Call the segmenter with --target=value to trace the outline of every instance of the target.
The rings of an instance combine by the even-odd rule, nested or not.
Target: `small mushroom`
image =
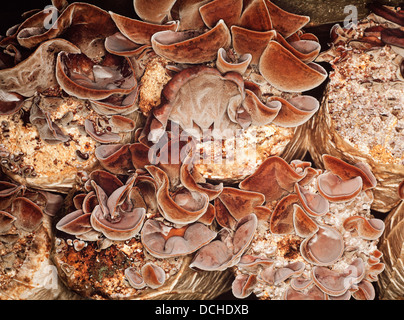
[[[168,220],[174,223],[182,224],[191,223],[196,221],[205,214],[208,208],[209,198],[206,194],[195,191],[191,191],[185,188],[178,189],[172,196],[169,191],[170,186],[167,174],[162,170],[155,166],[146,166],[146,168],[152,176],[156,182],[157,188],[156,196],[157,198],[157,202],[163,216]]]
[[[359,163],[355,165],[348,164],[348,163],[342,160],[337,158],[326,154],[322,156],[322,157],[325,168],[334,174],[338,176],[343,180],[348,180],[357,177],[361,177],[363,182],[363,190],[371,189],[375,187],[377,182],[374,176],[369,169],[367,165],[363,163]]]
[[[128,281],[131,286],[136,289],[142,289],[147,286],[140,272],[138,272],[136,268],[132,267],[130,267],[125,269],[125,277]]]
[[[90,220],[91,213],[84,214],[84,213],[80,208],[68,214],[61,219],[59,221],[56,225],[56,228],[59,230],[72,235],[81,235],[87,233],[93,229],[91,225]]]
[[[120,220],[117,222],[111,222],[106,219],[101,209],[100,205],[97,205],[93,211],[90,217],[90,221],[92,226],[95,230],[100,232],[104,234],[108,239],[113,240],[126,240],[131,238],[138,234],[142,226],[145,216],[146,212],[144,208],[135,208],[129,212],[125,212],[120,214]]]
[[[298,196],[301,204],[307,213],[312,216],[316,217],[325,215],[329,210],[329,203],[321,194],[313,193],[296,183],[294,190]]]
[[[40,207],[30,200],[23,197],[16,197],[13,201],[10,213],[16,218],[16,222],[15,220],[14,224],[16,227],[28,232],[32,232],[36,230],[41,226],[43,219],[43,213]]]
[[[152,263],[147,263],[142,267],[141,272],[143,278],[146,285],[151,288],[156,289],[160,287],[165,283],[166,277],[165,271],[160,267]]]
[[[274,3],[268,0],[265,0],[266,5],[271,18],[271,21],[274,29],[281,33],[284,38],[287,38],[302,28],[310,21],[310,17],[291,13],[284,10],[275,5]]]
[[[129,144],[112,144],[108,145],[101,145],[97,147],[95,151],[95,155],[98,160],[103,168],[115,174],[126,174],[130,171],[135,169],[132,162],[132,156]]]
[[[326,266],[332,264],[340,258],[343,253],[344,249],[344,242],[342,237],[340,233],[332,227],[320,225],[318,231],[313,235],[303,240],[300,247],[300,251],[305,260],[315,265]]]
[[[136,88],[137,84],[133,67],[130,61],[127,57],[123,57],[107,54],[101,63],[96,64],[84,54],[73,54],[64,52],[60,52],[57,58],[56,77],[61,88],[69,94],[77,97],[83,99],[101,100],[109,97],[114,94],[130,94]]]
[[[187,255],[196,251],[208,243],[216,237],[216,232],[211,230],[203,224],[198,222],[189,224],[179,228],[170,227],[161,222],[149,218],[145,223],[142,229],[141,236],[142,243],[150,254],[158,258],[166,258]]]
[[[302,261],[297,261],[280,268],[276,268],[272,265],[263,269],[259,276],[265,282],[271,285],[276,285],[280,283],[293,276],[297,276],[303,272],[305,265]]]
[[[199,10],[201,17],[206,26],[213,28],[217,23],[222,18],[226,24],[229,28],[233,25],[237,24],[242,12],[243,8],[243,0],[213,0],[201,6]]]
[[[0,211],[0,234],[4,234],[8,232],[11,228],[13,224],[16,220],[16,217],[4,211]]]
[[[375,240],[379,238],[382,234],[384,230],[385,226],[384,222],[382,220],[373,218],[374,219],[367,219],[361,216],[353,216],[346,218],[343,224],[344,229],[351,232],[366,240]]]
[[[357,258],[350,264],[345,272],[339,272],[331,270],[325,267],[315,266],[312,271],[313,280],[319,288],[327,294],[331,296],[340,296],[344,294],[351,286],[358,283],[362,280],[364,273],[364,265],[362,259]]]
[[[270,229],[271,233],[281,235],[294,233],[295,230],[294,225],[294,205],[298,202],[298,198],[295,194],[291,194],[282,198],[277,204],[270,218]]]
[[[297,182],[303,179],[307,173],[306,171],[299,173],[294,170],[286,161],[279,157],[273,156],[265,160],[257,169],[254,173],[239,183],[240,189],[259,192],[265,195],[265,200],[267,202],[279,199],[283,196],[293,191],[294,185]]]
[[[265,198],[263,194],[251,191],[246,191],[235,188],[229,187],[224,187],[222,191],[219,196],[220,201],[222,202],[232,216],[238,221],[244,217],[252,213],[255,207],[259,206],[263,204],[265,200]]]
[[[215,240],[200,249],[196,254],[190,265],[190,268],[210,271],[215,270],[224,270],[238,263],[242,254],[243,254],[252,240],[258,222],[257,218],[253,213],[241,219],[237,224],[234,233],[231,234],[228,229],[222,229],[219,233],[220,240]]]
[[[252,57],[252,55],[248,53],[243,55],[235,62],[230,61],[227,54],[225,49],[221,47],[218,51],[217,57],[216,66],[219,71],[224,74],[228,72],[233,71],[240,73],[242,75],[245,73],[251,61]]]
[[[304,238],[310,237],[318,231],[318,226],[305,212],[301,207],[295,204],[294,203],[293,221],[294,229],[297,235]]]
[[[151,45],[151,39],[153,35],[158,32],[170,30],[171,31],[176,31],[178,27],[178,22],[172,21],[163,25],[159,24],[150,23],[135,19],[133,19],[111,12],[110,13],[111,17],[115,23],[121,33],[128,39],[138,44],[145,45]]]
[[[171,16],[170,12],[172,8],[176,1],[177,0],[163,0],[165,1],[157,0],[134,0],[134,8],[138,16],[143,20],[154,23],[163,23],[164,21],[171,20]]]
[[[23,105],[25,98],[19,94],[10,92],[7,92],[0,89],[0,115],[7,115],[15,113],[20,110]]]
[[[232,284],[232,292],[235,297],[239,299],[242,299],[246,298],[251,294],[256,283],[256,276],[254,275],[250,275],[240,274],[242,275],[237,275],[235,279]]]

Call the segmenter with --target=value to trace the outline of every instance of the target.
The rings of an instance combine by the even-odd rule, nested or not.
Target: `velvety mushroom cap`
[[[151,38],[155,33],[168,30],[175,31],[178,27],[178,22],[173,21],[164,25],[144,22],[144,21],[133,19],[111,12],[110,13],[111,17],[117,26],[119,30],[125,37],[138,44],[146,44],[151,45]]]
[[[355,165],[348,164],[348,163],[337,158],[329,155],[323,155],[322,157],[324,164],[325,168],[343,180],[348,180],[357,177],[361,177],[363,182],[363,189],[366,190],[375,187],[377,182],[374,176],[366,164],[362,163],[359,163]]]
[[[90,217],[91,213],[84,214],[84,212],[80,209],[72,212],[63,217],[56,225],[56,228],[59,230],[72,235],[80,235],[92,230],[92,227],[90,221]]]
[[[337,202],[343,202],[355,198],[359,193],[362,189],[363,184],[361,177],[356,177],[349,180],[343,180],[336,175],[330,172],[320,175],[317,179],[318,190],[321,195],[330,201]]]
[[[164,1],[158,0],[133,0],[134,8],[138,16],[143,20],[154,23],[160,24],[171,17],[170,12],[172,8],[176,1],[174,0],[162,0]]]
[[[133,237],[138,234],[142,227],[146,212],[145,208],[136,208],[130,212],[126,212],[120,215],[120,220],[117,222],[111,222],[105,218],[100,206],[98,204],[95,208],[90,217],[90,221],[92,226],[95,230],[103,233],[108,239],[121,241],[122,240],[127,240]]]
[[[206,213],[209,203],[209,198],[206,194],[195,191],[191,191],[185,188],[179,189],[172,195],[170,193],[170,182],[166,173],[155,166],[146,166],[146,168],[155,180],[157,187],[157,194],[156,192],[157,202],[162,215],[169,221],[180,224],[185,224],[195,222]]]
[[[43,217],[43,213],[40,207],[30,200],[23,197],[19,197],[14,199],[12,204],[11,213],[17,220],[13,223],[16,227],[28,232],[32,232],[39,228],[42,223]]]

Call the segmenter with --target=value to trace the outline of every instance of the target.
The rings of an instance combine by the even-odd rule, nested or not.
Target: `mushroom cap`
[[[228,48],[230,44],[231,40],[230,32],[223,20],[220,20],[213,29],[201,34],[194,31],[183,31],[179,32],[169,31],[163,31],[154,33],[151,39],[153,50],[159,55],[175,62],[182,63],[197,64],[207,62],[215,59],[218,51],[221,48]],[[200,50],[201,46],[204,50]]]
[[[152,255],[158,258],[167,258],[187,255],[196,251],[216,237],[217,233],[211,230],[203,224],[198,222],[190,224],[180,228],[168,227],[163,223],[155,220],[149,219],[145,223],[141,233],[141,240],[147,251]]]
[[[112,55],[107,55],[101,63],[97,64],[83,54],[72,54],[64,52],[60,52],[57,59],[56,77],[59,84],[68,94],[84,99],[102,100],[107,98],[114,94],[129,94],[135,89],[137,85],[132,64],[127,57],[120,57]]]

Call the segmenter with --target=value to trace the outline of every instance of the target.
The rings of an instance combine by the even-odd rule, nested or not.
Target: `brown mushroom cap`
[[[0,70],[0,85],[2,90],[27,97],[33,96],[38,91],[43,91],[49,88],[57,85],[57,81],[55,77],[55,72],[56,58],[54,54],[62,51],[77,54],[81,51],[70,42],[62,39],[54,39],[41,43],[38,47],[28,58],[11,68]]]
[[[307,173],[307,170],[300,173],[296,172],[286,161],[279,157],[273,156],[275,157],[270,157],[261,164],[254,173],[239,183],[240,189],[259,192],[265,195],[265,200],[267,202],[279,199],[284,195],[293,191],[294,185],[305,177]],[[264,182],[266,181],[274,181],[270,184]]]
[[[194,31],[184,31],[180,32],[168,31],[163,31],[153,34],[151,41],[152,43],[153,50],[159,55],[175,62],[184,63],[197,64],[214,60],[219,49],[223,48],[227,49],[229,47],[231,40],[230,32],[223,20],[220,20],[214,28],[204,33],[200,34]],[[201,52],[200,48],[205,48]]]
[[[330,201],[337,202],[342,202],[347,201],[356,197],[361,191],[363,186],[361,177],[356,177],[349,180],[343,180],[333,173],[329,172],[320,175],[317,180],[318,190],[321,195]]]
[[[310,237],[305,239],[301,244],[300,250],[303,257],[309,262],[315,265],[326,266],[332,264],[340,258],[343,253],[344,249],[344,243],[343,239],[341,235],[338,231],[333,228],[326,226],[319,226],[318,230],[315,234]]]
[[[145,45],[143,44],[151,45],[151,38],[154,34],[158,32],[167,30],[176,31],[178,27],[178,22],[172,21],[164,25],[145,22],[140,20],[134,19],[129,18],[112,12],[110,12],[111,17],[122,34],[123,35],[135,43]]]
[[[14,199],[12,205],[10,213],[16,218],[14,225],[19,228],[28,232],[32,232],[39,228],[42,223],[43,217],[43,212],[41,208],[36,204],[30,200],[26,198],[22,197],[17,197],[19,198]]]
[[[216,232],[211,230],[203,224],[198,222],[186,225],[180,228],[169,227],[163,223],[149,218],[144,225],[141,234],[141,240],[147,251],[152,255],[158,258],[166,258],[187,255],[196,251],[216,237]]]
[[[57,60],[56,77],[59,84],[68,94],[84,99],[102,100],[107,98],[114,94],[129,94],[136,88],[137,84],[132,65],[129,59],[125,57],[120,57],[112,55],[106,55],[102,63],[96,64],[84,54],[73,54],[62,52],[58,56]]]

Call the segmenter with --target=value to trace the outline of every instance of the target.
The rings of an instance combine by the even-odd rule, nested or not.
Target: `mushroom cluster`
[[[242,133],[236,140],[248,140],[250,135],[259,133],[264,137],[255,139],[254,144],[268,140],[260,154],[271,155],[281,155],[292,158],[305,153],[304,147],[305,139],[295,132],[318,111],[319,103],[315,98],[301,93],[319,86],[327,77],[327,73],[320,65],[313,62],[321,50],[318,40],[313,34],[305,33],[301,30],[309,21],[309,17],[288,13],[268,1],[261,0],[245,1],[203,1],[194,3],[171,0],[157,3],[150,1],[134,1],[135,12],[141,20],[110,13],[119,31],[106,40],[105,45],[109,52],[130,58],[141,72],[139,103],[140,108],[148,117],[147,140],[149,144],[157,144],[169,130],[172,122],[201,143],[201,158],[216,157],[208,152],[210,139],[220,139],[234,144],[236,132]],[[215,175],[224,180],[229,174],[230,167],[239,165],[227,161],[226,165],[197,166],[207,179]],[[256,168],[257,164],[246,164],[249,168],[234,175],[234,179],[244,178]],[[154,54],[158,56],[158,60],[148,58]],[[156,91],[150,98],[147,91]]]
[[[399,184],[404,178],[404,142],[403,137],[404,120],[402,92],[404,88],[403,75],[404,38],[402,16],[402,10],[377,4],[370,5],[371,13],[354,27],[346,28],[338,24],[332,27],[330,33],[331,47],[319,55],[318,60],[328,62],[332,68],[320,111],[308,123],[304,130],[309,136],[308,149],[317,167],[323,167],[321,156],[326,153],[350,162],[364,161],[369,165],[378,182],[374,192],[375,198],[371,209],[386,213],[393,209],[400,201],[396,191]]]
[[[46,9],[29,15],[24,22],[10,29],[0,41],[0,111],[2,135],[0,153],[2,170],[19,183],[5,183],[0,196],[11,198],[0,215],[2,234],[19,229],[31,232],[39,226],[44,212],[59,213],[54,222],[57,232],[51,254],[60,278],[68,288],[87,298],[99,299],[196,298],[210,299],[227,290],[234,275],[233,294],[243,299],[253,292],[260,298],[301,298],[348,299],[352,295],[358,299],[374,299],[373,282],[384,268],[376,243],[384,229],[383,221],[371,217],[370,210],[376,181],[366,164],[351,165],[333,156],[323,155],[326,170],[316,169],[302,159],[308,138],[299,131],[319,109],[318,99],[303,93],[321,85],[328,73],[314,61],[321,49],[316,35],[302,32],[310,17],[287,13],[268,0],[158,1],[134,0],[136,19],[103,10],[93,5],[55,0],[53,10]],[[232,140],[239,140],[239,132],[245,139],[260,131],[264,141],[254,164],[241,173],[218,172],[219,179],[208,180],[210,169],[200,165],[201,158],[207,160],[211,157],[208,146],[218,142],[221,147]],[[55,189],[65,194],[65,206],[59,207],[62,196],[50,197]],[[42,191],[28,192],[26,186],[34,186]],[[226,178],[239,184],[225,184]]]
[[[22,23],[8,30],[7,35],[0,40],[0,45],[3,49],[0,59],[0,116],[3,130],[0,138],[2,146],[9,154],[20,154],[19,168],[13,167],[9,158],[2,161],[2,169],[18,182],[36,188],[67,193],[73,188],[79,176],[97,168],[98,164],[94,154],[96,147],[102,144],[125,143],[131,140],[133,131],[141,121],[135,104],[137,97],[137,81],[131,61],[127,58],[110,54],[105,50],[104,43],[106,38],[118,30],[108,12],[87,3],[74,3],[68,6],[66,2],[55,2],[53,7],[32,14]]]
[[[372,216],[370,206],[373,200],[372,190],[375,186],[375,178],[364,163],[352,165],[325,154],[322,159],[326,165],[326,171],[312,168],[311,163],[298,160],[289,163],[278,157],[269,157],[256,171],[239,184],[240,189],[224,190],[215,203],[216,217],[223,227],[219,234],[219,238],[200,249],[196,254],[190,266],[202,270],[224,270],[233,266],[236,276],[232,286],[233,295],[238,298],[247,298],[252,292],[261,299],[283,299],[288,300],[299,299],[348,299],[352,296],[357,299],[375,299],[375,291],[371,283],[377,280],[378,276],[384,269],[384,264],[380,262],[382,254],[377,248],[378,240],[385,228],[383,221]]]

